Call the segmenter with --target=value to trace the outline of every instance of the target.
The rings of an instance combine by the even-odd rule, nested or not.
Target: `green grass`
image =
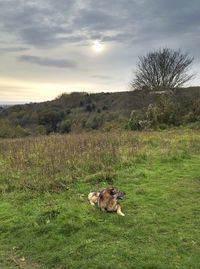
[[[106,172],[97,166],[95,170],[88,170],[88,163],[78,162],[81,166],[80,177],[69,182],[63,181],[67,188],[52,190],[52,178],[45,186],[46,190],[34,184],[32,189],[27,188],[26,181],[24,188],[19,176],[31,173],[21,163],[15,164],[18,168],[18,176],[13,177],[11,182],[5,179],[8,174],[15,173],[17,167],[10,164],[8,156],[1,161],[1,176],[2,192],[0,198],[0,269],[12,268],[41,269],[51,268],[62,269],[86,268],[97,269],[129,268],[144,269],[172,269],[176,268],[185,269],[200,269],[200,259],[200,165],[199,145],[200,137],[199,132],[193,133],[174,131],[176,132],[125,134],[118,140],[113,140],[113,147],[123,155],[112,160],[107,165],[99,154],[97,161],[105,164]],[[109,185],[113,185],[126,192],[126,198],[121,203],[125,218],[115,214],[101,212],[98,208],[90,206],[87,201],[87,192]],[[6,150],[2,148],[2,155],[11,151],[8,144]],[[37,167],[32,165],[33,177]],[[15,149],[16,154],[19,158],[17,144]],[[56,176],[59,165],[58,163],[55,170]],[[5,165],[11,170],[5,171]],[[90,143],[94,142],[90,136]],[[28,147],[31,149],[32,142]],[[43,161],[49,160],[44,157]],[[90,154],[90,149],[86,153]]]

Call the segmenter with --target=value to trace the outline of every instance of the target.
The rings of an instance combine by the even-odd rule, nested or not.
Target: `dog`
[[[115,212],[120,215],[123,216],[125,216],[123,212],[122,214],[121,207],[118,203],[118,200],[121,199],[122,201],[123,197],[124,199],[125,193],[118,190],[116,188],[110,187],[111,188],[106,188],[96,192],[90,192],[88,196],[88,200],[91,205],[93,205],[97,204],[98,208],[99,208],[103,211],[111,212]]]

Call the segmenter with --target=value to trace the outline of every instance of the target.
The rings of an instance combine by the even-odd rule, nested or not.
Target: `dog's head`
[[[112,188],[110,189],[110,193],[115,199],[119,199],[123,200],[124,196],[125,196],[125,192],[122,192],[116,189],[117,188]]]

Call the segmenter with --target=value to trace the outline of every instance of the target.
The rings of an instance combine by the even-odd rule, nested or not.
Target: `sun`
[[[102,44],[99,40],[95,40],[93,43],[92,48],[95,53],[101,53],[105,48],[104,44]]]

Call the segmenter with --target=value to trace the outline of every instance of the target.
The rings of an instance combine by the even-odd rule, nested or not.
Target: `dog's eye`
[[[111,192],[112,195],[116,194],[117,192],[114,188]]]

